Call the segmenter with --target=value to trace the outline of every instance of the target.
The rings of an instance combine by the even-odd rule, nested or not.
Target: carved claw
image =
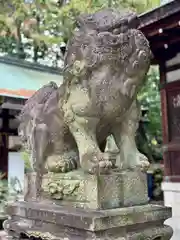
[[[47,167],[50,172],[61,173],[63,173],[71,171],[77,168],[77,160],[75,160],[72,156],[60,155],[54,155],[49,157],[48,156],[47,163]]]
[[[95,164],[90,170],[89,168],[89,173],[92,174],[99,174],[97,173],[102,174],[107,174],[112,168],[112,162],[107,160],[102,160],[97,164]]]
[[[84,170],[85,171],[91,174],[106,174],[113,168],[113,164],[108,158],[107,160],[107,155],[104,153],[95,153],[91,154],[87,154],[82,157],[81,166]]]

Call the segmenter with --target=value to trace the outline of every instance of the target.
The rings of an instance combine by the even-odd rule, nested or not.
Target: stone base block
[[[33,202],[16,202],[8,207],[7,211],[10,217],[4,222],[4,227],[9,236],[11,237],[19,239],[31,237],[31,239],[66,240],[110,240],[169,240],[172,235],[172,230],[170,227],[163,225],[164,220],[171,216],[171,209],[162,206],[150,205],[120,208],[108,210],[92,210],[78,209],[66,207],[62,207],[55,205],[51,205]]]
[[[122,172],[114,172],[108,175],[98,175],[98,176],[87,174],[80,170],[75,171],[63,174],[61,173],[49,173],[43,176],[42,190],[41,197],[41,201],[46,201],[53,202],[62,206],[69,206],[82,208],[97,209],[109,209],[143,204],[147,204],[148,202],[147,185],[146,174],[139,171],[135,172],[128,171]],[[26,190],[26,196],[25,200],[31,200],[35,188],[34,183],[36,181],[31,181],[31,184],[26,184],[30,189]],[[27,176],[29,180],[36,177],[32,173]]]

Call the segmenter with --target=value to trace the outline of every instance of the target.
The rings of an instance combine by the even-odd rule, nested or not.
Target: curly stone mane
[[[109,10],[104,10],[91,15],[83,15],[78,18],[77,21],[78,28],[68,45],[67,52],[65,59],[65,73],[69,73],[72,72],[72,65],[81,77],[83,77],[87,74],[87,71],[96,68],[104,63],[104,62],[113,64],[115,66],[125,67],[130,59],[139,47],[143,50],[149,52],[149,46],[148,42],[142,34],[137,28],[139,24],[139,21],[135,13],[131,13],[123,12],[119,13],[114,10],[108,9]]]
[[[39,104],[45,104],[47,102],[54,91],[58,89],[58,87],[56,83],[54,82],[50,82],[46,85],[45,85],[33,94],[26,102],[26,103],[20,113],[18,117],[19,121],[22,122],[26,120],[26,118],[30,116],[30,112],[32,109],[33,108]]]
[[[20,138],[21,136],[22,143],[26,145],[27,142],[30,137],[30,133],[32,129],[32,121],[33,119],[39,122],[43,122],[47,121],[50,114],[54,109],[57,109],[57,104],[59,99],[58,92],[58,87],[56,83],[54,82],[49,82],[49,83],[45,85],[33,94],[26,102],[18,117],[16,118],[19,120],[20,124],[18,130]],[[28,147],[31,148],[31,146]]]

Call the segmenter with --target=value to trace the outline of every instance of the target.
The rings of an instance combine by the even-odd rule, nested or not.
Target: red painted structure
[[[180,69],[180,57],[176,58],[177,54],[180,53],[180,1],[176,0],[174,1],[144,14],[140,16],[141,22],[140,29],[146,36],[150,42],[151,48],[154,55],[153,64],[158,64],[160,72],[160,85],[161,101],[162,117],[163,139],[163,151],[165,171],[165,181],[169,181],[180,182],[180,71],[178,72]],[[176,79],[173,79],[173,75],[177,74],[176,75]],[[172,64],[173,60],[175,62]],[[171,63],[168,62],[171,60]]]

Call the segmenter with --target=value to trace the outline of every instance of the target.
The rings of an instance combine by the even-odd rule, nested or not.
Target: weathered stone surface
[[[43,176],[41,200],[52,199],[57,204],[66,206],[86,208],[97,209],[105,209],[116,208],[126,206],[132,206],[141,204],[145,204],[148,202],[147,191],[147,185],[146,174],[139,171],[130,171],[116,172],[112,172],[108,175],[92,175],[84,173],[82,170],[76,170],[65,174],[59,173],[49,173]],[[34,200],[35,187],[36,188],[34,179],[36,178],[36,173],[29,173],[25,179],[29,179],[28,189],[25,189],[25,200]]]
[[[137,167],[145,171],[149,165],[148,159],[138,151],[135,141],[135,136],[140,118],[140,110],[137,101],[137,94],[143,84],[150,65],[151,57],[151,50],[147,39],[138,28],[139,20],[135,13],[128,11],[118,11],[111,9],[105,9],[96,13],[80,16],[78,20],[78,28],[74,33],[68,44],[67,53],[65,57],[64,82],[61,86],[57,86],[55,83],[51,82],[40,89],[27,101],[19,117],[20,122],[19,133],[26,149],[30,151],[32,168],[40,174],[43,172],[46,165],[49,172],[65,172],[80,168],[84,171],[95,175],[101,173],[106,174],[113,168],[113,164],[103,151],[105,147],[107,137],[112,134],[116,141],[118,149],[119,161],[116,162],[116,166],[120,169],[133,169]]]
[[[132,206],[137,205],[144,204],[148,202],[147,181],[147,177],[146,174],[140,171],[124,171],[126,172],[122,173],[123,185],[122,183],[123,191],[123,206]]]
[[[65,239],[70,240],[88,240],[93,239],[106,240],[141,240],[154,239],[159,236],[163,240],[169,240],[172,234],[171,228],[163,225],[164,220],[171,216],[171,209],[162,206],[150,205],[114,209],[110,210],[100,210],[96,211],[62,207],[54,205],[48,205],[32,202],[16,202],[8,208],[9,214],[13,217],[5,222],[4,226],[7,231],[14,230],[18,236],[21,232],[35,236],[39,235],[48,237],[48,239],[57,240],[61,240]]]
[[[39,178],[38,179],[38,174],[36,172],[33,172],[25,174],[24,183],[24,199],[25,201],[29,199],[32,201],[33,200],[37,200],[37,197],[38,199],[40,193],[38,192],[38,188],[37,190],[39,184],[37,184],[37,182]]]

